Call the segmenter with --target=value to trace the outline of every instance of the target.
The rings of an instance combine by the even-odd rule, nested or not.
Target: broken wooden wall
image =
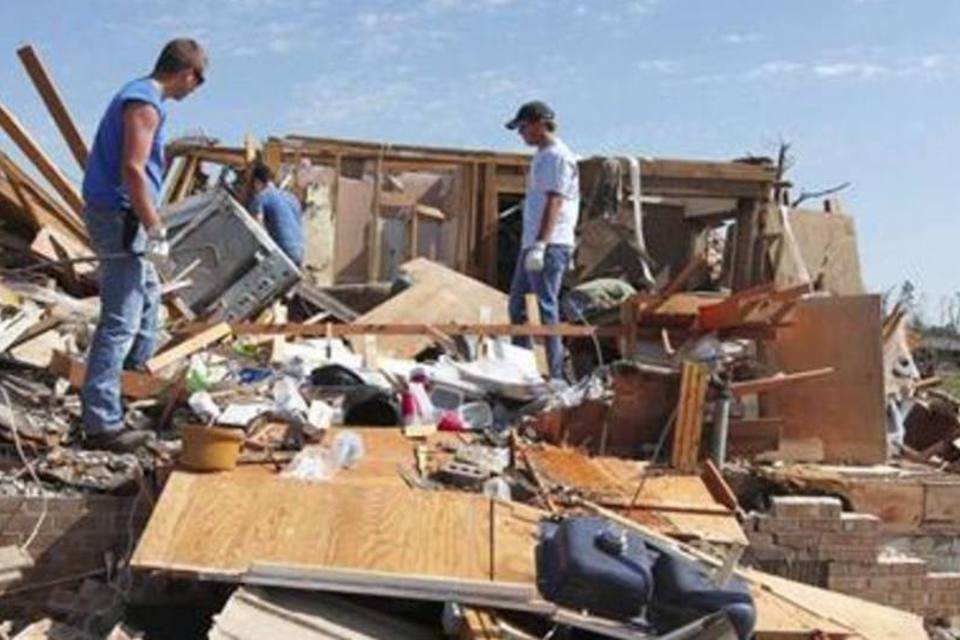
[[[777,330],[776,339],[764,347],[764,359],[778,371],[800,371],[832,366],[835,371],[832,376],[768,392],[761,400],[761,416],[766,417],[781,417],[783,421],[781,431],[782,441],[819,439],[822,443],[824,462],[872,464],[885,462],[887,454],[881,331],[882,319],[880,296],[874,295],[811,298],[800,302],[785,319],[786,326]]]

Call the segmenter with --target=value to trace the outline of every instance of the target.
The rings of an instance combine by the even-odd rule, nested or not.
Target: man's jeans
[[[511,285],[509,300],[509,312],[511,323],[522,324],[526,322],[525,294],[536,293],[542,322],[545,326],[559,323],[559,295],[564,274],[568,267],[572,251],[571,247],[564,245],[548,245],[545,252],[543,271],[531,272],[524,268],[526,250],[520,252]],[[549,336],[546,340],[548,362],[551,378],[563,378],[563,369],[564,353],[560,336]],[[513,340],[514,344],[532,349],[532,339],[527,336],[516,336]]]
[[[86,377],[81,393],[83,425],[88,434],[118,431],[123,428],[123,412],[120,389],[122,369],[141,370],[154,351],[160,292],[158,277],[153,265],[147,259],[132,256],[106,260],[99,262],[99,276],[101,309],[98,323],[89,352]],[[146,233],[131,212],[91,209],[84,211],[84,219],[96,256],[101,257],[111,254],[143,252],[146,245]]]

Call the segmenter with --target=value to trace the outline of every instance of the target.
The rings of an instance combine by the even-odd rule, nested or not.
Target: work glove
[[[537,241],[526,252],[524,263],[525,270],[532,272],[539,272],[543,270],[545,257],[546,243],[541,241]]]
[[[168,261],[170,253],[170,247],[168,241],[165,227],[161,224],[156,224],[147,230],[147,241],[144,253],[144,257],[159,268]]]

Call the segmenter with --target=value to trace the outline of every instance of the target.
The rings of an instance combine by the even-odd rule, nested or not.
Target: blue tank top
[[[130,206],[128,189],[123,181],[121,165],[124,135],[123,111],[126,104],[134,101],[152,105],[159,113],[159,123],[151,148],[145,171],[154,203],[158,199],[163,179],[165,165],[164,154],[166,110],[163,103],[161,90],[151,78],[141,78],[125,84],[111,101],[99,125],[93,145],[88,158],[83,184],[83,196],[88,208],[118,210]]]

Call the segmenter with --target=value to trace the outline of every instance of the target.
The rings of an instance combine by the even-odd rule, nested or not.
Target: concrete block
[[[771,513],[777,518],[817,519],[822,518],[839,518],[842,511],[842,504],[839,498],[819,496],[776,496],[771,499]]]
[[[882,523],[880,518],[870,514],[843,512],[840,517],[840,526],[843,531],[852,532],[879,532]]]

